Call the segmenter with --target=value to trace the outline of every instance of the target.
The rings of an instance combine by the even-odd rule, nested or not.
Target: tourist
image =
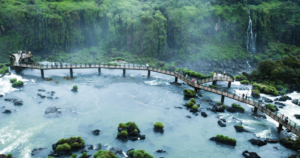
[[[284,114],[282,114],[282,120],[284,118]]]
[[[247,93],[245,98],[246,100],[247,98]]]
[[[286,116],[285,121],[288,125],[288,117],[287,118]]]
[[[146,66],[148,70],[148,66],[149,66],[146,62]]]
[[[242,95],[242,98],[244,98],[244,92]]]
[[[193,78],[192,80],[194,83],[195,79],[195,78]]]

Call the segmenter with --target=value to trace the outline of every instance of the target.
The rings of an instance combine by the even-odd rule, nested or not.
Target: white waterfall
[[[247,51],[252,52],[250,53],[255,53],[256,51],[256,43],[257,33],[253,33],[252,26],[252,22],[250,14],[250,10],[248,7],[249,17],[249,22],[247,30],[247,34],[246,45]]]

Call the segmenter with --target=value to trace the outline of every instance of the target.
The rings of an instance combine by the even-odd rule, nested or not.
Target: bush
[[[260,91],[256,89],[251,91],[253,92],[251,93],[253,93],[258,96],[260,96]]]
[[[157,122],[154,124],[154,128],[156,128],[163,129],[164,127],[164,126],[162,122]]]
[[[12,158],[13,155],[10,153],[7,155],[7,158]]]
[[[248,85],[249,83],[249,81],[247,80],[243,80],[239,83]]]
[[[273,112],[277,111],[276,110],[276,106],[272,104],[266,104],[266,108]]]
[[[88,158],[88,154],[85,152],[84,151],[80,157],[81,158]],[[76,157],[75,156],[75,158],[76,158]]]
[[[198,110],[199,106],[197,105],[193,105],[192,108],[194,110]]]
[[[237,142],[236,139],[228,137],[229,136],[217,135],[216,138],[221,141],[228,141],[233,142]]]
[[[78,154],[74,153],[71,155],[72,156],[68,158],[76,158],[78,156],[76,155]]]
[[[280,96],[281,95],[285,95],[287,93],[283,91],[281,92],[279,91]]]
[[[78,89],[77,85],[74,85],[73,88],[73,90],[77,90]]]
[[[124,131],[119,132],[119,135],[123,137],[127,137],[128,135],[127,131],[126,130],[122,130]]]
[[[112,151],[107,151],[99,150],[94,154],[94,158],[119,158],[119,157],[115,155]]]
[[[152,158],[154,157],[143,150],[137,149],[139,150],[133,150],[129,151],[129,155],[133,157],[134,158]]]
[[[184,76],[186,75],[197,78],[202,79],[211,77],[212,76],[208,76],[194,71],[187,69],[183,68],[185,69],[182,69]]]
[[[196,101],[193,97],[192,99],[191,97],[190,102],[193,102],[195,105]]]
[[[14,83],[18,80],[15,78],[11,79],[10,78],[10,83]]]
[[[49,157],[45,157],[48,158],[55,158],[51,156],[47,156]],[[71,156],[71,158],[72,158],[72,157]]]
[[[0,74],[4,74],[8,72],[9,72],[9,71],[8,67],[5,67],[5,66],[0,69]]]
[[[237,125],[237,127],[244,128],[242,125]]]
[[[20,87],[24,85],[24,82],[20,81],[16,81],[18,82],[14,82],[12,85],[12,87],[16,88],[14,87]]]
[[[234,80],[238,81],[247,80],[247,77],[242,74],[238,75],[237,74],[234,78]]]
[[[195,104],[193,102],[190,101],[184,105],[189,108],[193,106]]]
[[[222,105],[222,108],[226,108],[226,105]]]
[[[133,129],[135,129],[139,127],[134,123],[136,122],[128,122],[125,124],[127,128],[130,127]]]
[[[209,85],[209,88],[217,89],[218,87],[215,85]]]
[[[57,142],[58,146],[57,145],[56,150],[71,150],[73,148],[79,148],[84,146],[85,142],[81,137],[71,137],[67,139],[61,138],[63,139],[61,139]]]
[[[56,147],[56,150],[60,151],[67,150],[71,150],[71,146],[67,143],[63,143],[65,144],[61,144]]]
[[[138,129],[134,129],[134,132],[137,133],[138,133]]]
[[[222,103],[220,102],[217,103],[218,105],[222,105]]]
[[[243,111],[245,111],[245,109],[239,105],[234,103],[233,102],[232,107],[240,109]]]
[[[196,91],[192,90],[184,89],[184,96],[187,97],[195,97],[196,93]]]
[[[119,123],[118,129],[119,128],[127,128],[125,124],[123,123]]]

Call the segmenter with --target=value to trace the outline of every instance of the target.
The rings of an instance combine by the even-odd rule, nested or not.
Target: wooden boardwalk
[[[71,75],[72,77],[73,75],[72,69],[79,69],[98,68],[98,71],[100,71],[100,68],[117,69],[123,69],[123,74],[125,75],[125,69],[134,70],[148,70],[148,76],[150,76],[150,71],[161,73],[167,75],[174,76],[176,82],[178,78],[185,82],[192,87],[203,90],[218,94],[222,96],[222,100],[225,97],[231,98],[238,101],[251,105],[255,107],[255,111],[259,110],[266,114],[279,123],[278,131],[282,130],[282,125],[288,129],[298,136],[300,136],[300,128],[297,124],[290,120],[286,124],[281,117],[282,115],[278,112],[273,112],[264,107],[262,103],[259,103],[253,100],[243,98],[231,93],[228,91],[224,91],[208,87],[201,83],[206,83],[216,81],[227,81],[230,83],[235,81],[232,77],[225,75],[218,75],[214,74],[213,77],[196,81],[191,81],[189,77],[187,77],[182,74],[178,72],[171,71],[158,69],[153,67],[139,66],[132,64],[117,65],[97,64],[90,64],[92,65],[86,64],[82,65],[78,64],[53,66],[53,65],[44,65],[22,64],[16,63],[12,64],[16,67],[36,69],[42,70],[42,76],[43,74],[43,70],[67,69],[70,69]]]

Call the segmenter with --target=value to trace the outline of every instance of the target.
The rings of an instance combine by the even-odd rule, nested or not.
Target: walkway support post
[[[100,75],[101,69],[101,68],[98,68],[98,72]]]
[[[223,94],[221,98],[221,103],[224,103],[225,97]]]
[[[175,83],[179,82],[178,81],[178,77],[175,77]]]
[[[45,70],[41,69],[41,74],[43,80],[44,78],[44,71]]]
[[[73,78],[73,71],[71,67],[70,70],[70,77]]]
[[[231,82],[228,82],[228,88],[232,87],[231,86]]]
[[[198,88],[197,90],[196,86],[194,89],[196,92],[197,93]]]
[[[254,107],[254,113],[256,113],[258,109],[257,107]]]
[[[123,69],[123,75],[124,77],[126,73],[126,69]]]
[[[217,85],[217,81],[213,81],[213,85]]]
[[[148,79],[150,76],[150,70],[148,70]]]
[[[283,131],[282,124],[279,123],[278,132],[279,134],[281,131],[282,129]]]

